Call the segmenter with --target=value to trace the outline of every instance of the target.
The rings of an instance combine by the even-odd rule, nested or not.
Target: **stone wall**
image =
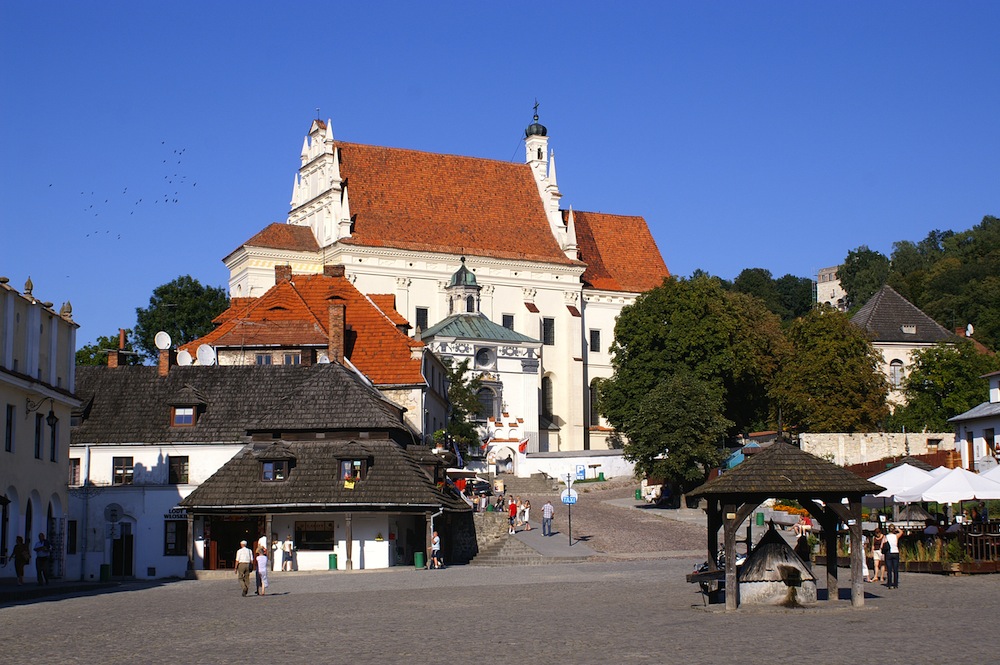
[[[928,433],[813,433],[800,435],[800,447],[804,451],[843,466],[870,462],[889,457],[899,457],[907,455],[917,455],[947,450],[955,450],[955,436],[953,432],[941,433]]]

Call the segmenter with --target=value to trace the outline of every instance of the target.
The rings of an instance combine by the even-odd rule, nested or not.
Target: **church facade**
[[[415,336],[451,315],[447,286],[463,264],[478,280],[478,310],[492,322],[541,343],[536,420],[525,424],[530,452],[607,448],[607,433],[591,404],[600,380],[611,376],[610,350],[617,314],[643,292],[658,285],[670,274],[643,217],[564,210],[546,128],[536,118],[525,132],[525,160],[522,164],[336,141],[329,121],[314,120],[303,144],[287,222],[268,225],[223,259],[230,272],[230,293],[233,298],[257,296],[275,285],[275,265],[289,265],[294,273],[323,273],[325,265],[343,265],[346,275],[361,293],[393,294],[396,310],[410,322]]]

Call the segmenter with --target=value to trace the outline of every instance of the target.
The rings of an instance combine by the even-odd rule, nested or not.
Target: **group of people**
[[[242,593],[244,597],[248,595],[250,586],[249,576],[252,569],[255,573],[255,595],[265,595],[269,586],[268,573],[270,566],[270,558],[266,534],[262,535],[255,544],[253,551],[248,547],[248,541],[244,540],[240,541],[240,547],[236,554],[234,568],[242,589]],[[289,534],[284,541],[274,540],[274,553],[275,559],[280,550],[282,558],[282,571],[292,571],[294,543]]]
[[[887,588],[898,588],[900,555],[899,540],[902,535],[901,531],[892,523],[884,533],[881,527],[876,528],[872,540],[872,550],[873,568],[872,575],[866,580],[870,582],[878,582],[885,581]]]
[[[49,585],[49,566],[52,550],[44,532],[39,532],[38,541],[34,548],[37,585]],[[12,557],[14,561],[17,584],[22,586],[24,582],[24,570],[31,560],[31,550],[23,537],[17,535],[15,545],[12,551]]]
[[[531,527],[529,522],[531,505],[529,500],[522,501],[521,497],[510,496],[508,501],[507,510],[509,518],[509,534],[515,534],[518,527],[524,527],[524,531],[530,531]]]

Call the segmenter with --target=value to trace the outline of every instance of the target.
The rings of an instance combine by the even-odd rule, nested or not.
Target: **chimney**
[[[126,333],[125,329],[119,328],[119,344],[118,349],[108,351],[108,368],[115,368],[125,365],[123,352],[125,347],[125,339]]]
[[[345,277],[345,266],[341,265],[324,265],[323,275],[330,277]]]
[[[292,277],[292,267],[287,263],[286,265],[275,265],[275,283],[278,284],[290,281]]]
[[[343,364],[345,343],[345,303],[342,301],[331,302],[329,306],[329,330],[328,355],[331,362],[335,362]]]
[[[171,365],[176,363],[176,352],[171,349],[161,349],[159,353],[158,362],[158,376],[167,376]]]

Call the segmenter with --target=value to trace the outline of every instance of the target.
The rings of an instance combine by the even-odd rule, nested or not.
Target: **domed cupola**
[[[533,118],[533,123],[526,128],[525,133],[526,138],[533,136],[539,136],[543,137],[547,136],[547,128],[538,122],[539,118],[536,112]]]
[[[480,289],[475,274],[465,266],[465,259],[464,255],[461,259],[461,266],[452,276],[446,289],[449,302],[449,314],[462,313],[479,313]]]

